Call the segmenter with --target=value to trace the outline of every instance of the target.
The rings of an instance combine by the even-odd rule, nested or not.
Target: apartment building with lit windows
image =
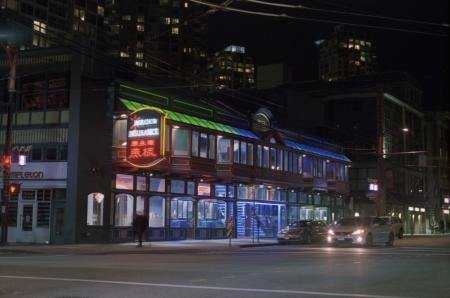
[[[215,85],[215,89],[220,90],[225,88],[236,89],[251,88],[255,86],[255,66],[253,62],[253,58],[246,53],[246,48],[241,46],[230,45],[223,50],[215,53],[213,57],[209,58],[208,63],[208,70],[210,79]]]
[[[316,41],[319,56],[318,65],[319,80],[330,81],[343,80],[355,76],[370,74],[377,72],[377,64],[376,49],[374,41],[368,37],[367,33],[363,33],[355,29],[342,26],[337,26],[330,37],[326,39]]]

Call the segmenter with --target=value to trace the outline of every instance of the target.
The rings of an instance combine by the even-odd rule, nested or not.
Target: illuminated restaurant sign
[[[165,114],[162,110],[155,108],[146,108],[135,111],[129,115],[127,125],[127,161],[134,166],[139,167],[151,167],[163,160],[165,151],[164,148],[165,118]]]

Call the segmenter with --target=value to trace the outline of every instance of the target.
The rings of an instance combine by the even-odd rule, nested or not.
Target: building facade
[[[319,79],[325,81],[330,81],[343,80],[355,76],[377,73],[376,50],[374,41],[369,38],[366,33],[363,33],[354,29],[342,26],[336,26],[331,36],[325,40],[320,40],[316,42],[319,54],[318,69]]]
[[[208,63],[208,69],[210,80],[214,82],[216,90],[221,90],[225,88],[235,89],[250,88],[255,85],[255,67],[253,63],[253,59],[246,54],[246,48],[241,46],[231,45],[228,46],[222,51],[215,53],[214,57],[209,58]]]
[[[225,221],[232,220],[234,224],[234,237],[275,237],[277,232],[289,223],[301,219],[318,219],[331,222],[349,214],[348,185],[347,177],[350,161],[337,146],[328,146],[303,137],[294,131],[277,129],[263,111],[256,111],[259,126],[254,126],[247,119],[220,112],[211,106],[177,95],[149,92],[146,86],[106,77],[111,70],[101,74],[93,74],[89,71],[97,66],[75,53],[61,51],[45,50],[22,55],[19,63],[15,113],[13,131],[13,162],[11,178],[21,186],[19,195],[8,201],[8,242],[71,243],[129,241],[133,239],[132,221],[135,215],[143,214],[149,217],[148,240],[197,239],[225,238]],[[20,166],[17,162],[17,154],[28,156],[26,165]],[[6,79],[2,81],[2,102],[7,98]],[[2,58],[1,73],[7,73],[7,62]],[[2,141],[4,136],[5,113],[2,113]],[[32,76],[19,76],[33,72]]]

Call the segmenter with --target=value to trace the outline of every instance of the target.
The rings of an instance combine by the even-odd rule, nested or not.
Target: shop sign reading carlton
[[[127,161],[134,166],[139,167],[147,168],[155,165],[163,160],[165,150],[164,146],[165,121],[165,112],[156,108],[144,108],[131,113],[128,118],[127,127]]]

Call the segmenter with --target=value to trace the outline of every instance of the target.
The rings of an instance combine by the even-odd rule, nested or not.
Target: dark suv
[[[314,241],[321,242],[325,241],[328,229],[327,225],[324,221],[314,220],[300,220],[292,223],[285,228],[280,231],[277,235],[278,243],[282,244],[290,242],[300,242],[308,244],[312,243]]]

